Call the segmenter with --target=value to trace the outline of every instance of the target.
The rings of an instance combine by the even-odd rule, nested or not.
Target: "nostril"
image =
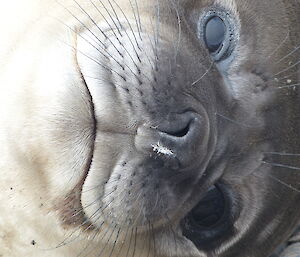
[[[169,128],[164,127],[166,128],[160,131],[166,136],[166,135],[170,137],[182,138],[186,136],[190,132],[192,125],[194,119],[190,119],[188,122],[178,121],[177,121],[174,123],[169,123],[167,127]]]
[[[175,137],[183,137],[187,135],[190,129],[190,126],[191,122],[189,122],[184,128],[174,132],[165,132],[168,134]]]

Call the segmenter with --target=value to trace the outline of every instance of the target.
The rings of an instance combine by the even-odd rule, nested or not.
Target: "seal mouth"
[[[183,235],[195,244],[197,248],[205,249],[217,243],[232,226],[233,208],[232,209],[233,204],[228,189],[225,184],[219,182],[212,186],[211,186],[207,192],[194,208],[188,213],[182,221],[181,224]]]

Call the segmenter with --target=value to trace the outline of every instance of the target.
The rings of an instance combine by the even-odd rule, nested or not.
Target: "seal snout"
[[[144,125],[138,128],[135,144],[137,150],[155,157],[162,156],[168,157],[165,161],[176,159],[179,163],[181,168],[185,168],[191,165],[191,163],[198,155],[197,159],[200,160],[199,156],[204,155],[207,143],[207,125],[201,115],[194,112],[187,112],[185,113],[172,115],[169,119],[165,119],[165,121],[160,123],[159,127],[153,127]]]

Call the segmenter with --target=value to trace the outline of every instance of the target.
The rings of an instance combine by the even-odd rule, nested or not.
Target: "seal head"
[[[299,50],[299,16],[299,2],[278,0],[250,1],[201,1],[183,0],[153,1],[109,0],[100,2],[71,0],[47,6],[47,17],[40,17],[13,52],[1,76],[1,85],[6,85],[0,98],[1,136],[3,159],[0,164],[5,173],[0,181],[12,189],[3,190],[3,203],[11,202],[0,217],[15,231],[22,231],[22,238],[16,237],[12,247],[3,241],[4,254],[11,256],[49,256],[43,249],[51,247],[53,256],[102,256],[221,257],[268,256],[289,237],[299,222],[299,162],[300,143],[298,119]],[[20,247],[33,236],[40,247]],[[23,222],[20,226],[13,225],[22,217]],[[36,220],[34,225],[30,222],[32,214]],[[34,231],[25,233],[30,226]],[[24,208],[29,211],[20,216]],[[19,76],[10,76],[17,71]]]

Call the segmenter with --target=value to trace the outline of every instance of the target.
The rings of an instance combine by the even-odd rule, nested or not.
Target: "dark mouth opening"
[[[212,186],[206,194],[196,206],[189,212],[187,216],[183,219],[182,224],[183,235],[190,240],[200,249],[205,249],[212,248],[218,245],[221,238],[232,228],[231,213],[231,208],[232,204],[224,189],[222,185],[217,184]]]

